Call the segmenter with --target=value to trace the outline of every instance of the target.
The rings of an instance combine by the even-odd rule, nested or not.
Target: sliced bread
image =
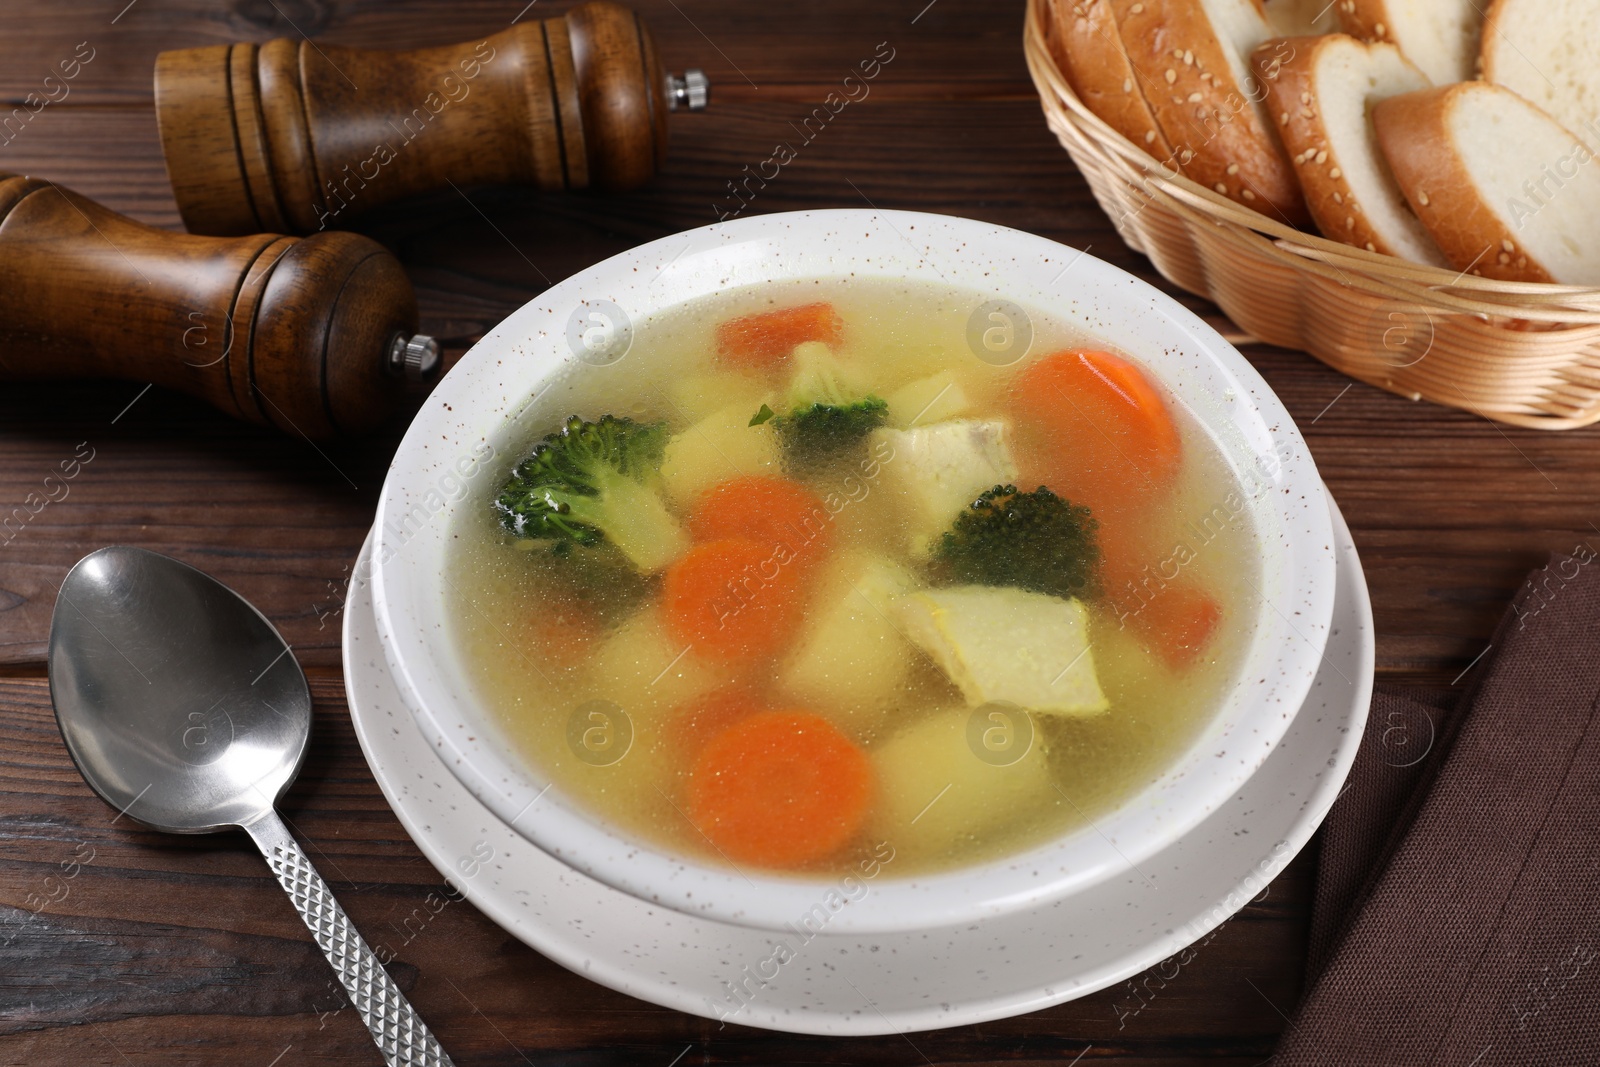
[[[1498,0],[1489,11],[1482,37],[1482,71],[1484,79],[1499,84],[1541,107],[1594,149],[1600,152],[1600,59],[1595,55],[1600,36],[1600,5],[1590,0]]]
[[[1345,32],[1362,40],[1394,43],[1437,86],[1475,78],[1483,19],[1480,0],[1340,0],[1338,9],[1340,24]]]
[[[1157,124],[1173,149],[1179,170],[1187,177],[1279,221],[1298,226],[1309,220],[1299,186],[1261,105],[1262,94],[1247,57],[1272,35],[1257,0],[1110,0],[1119,34]]]
[[[1158,160],[1171,159],[1172,149],[1155,120],[1121,40],[1107,0],[1052,0],[1047,39],[1051,52],[1075,94],[1097,116],[1130,141],[1143,148]]]
[[[1495,279],[1589,285],[1600,282],[1600,167],[1592,150],[1545,112],[1509,90],[1487,82],[1473,81],[1401,95],[1378,102],[1372,112],[1378,143],[1410,205],[1454,268]]]
[[[1443,267],[1444,257],[1408,206],[1379,151],[1368,113],[1373,103],[1384,98],[1429,87],[1428,79],[1390,44],[1365,44],[1343,33],[1320,36],[1289,38],[1266,43],[1252,56],[1260,83],[1267,88],[1269,111],[1298,176],[1310,213],[1324,235],[1341,242],[1410,260]]]

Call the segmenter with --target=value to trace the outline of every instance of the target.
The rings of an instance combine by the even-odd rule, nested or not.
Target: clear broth
[[[831,279],[750,287],[689,303],[635,326],[629,354],[612,366],[577,366],[516,414],[512,441],[456,520],[450,583],[453,633],[485,705],[510,745],[578,803],[646,843],[717,864],[725,860],[686,816],[682,796],[689,771],[664,739],[668,717],[715,682],[719,666],[655,641],[636,641],[603,660],[543,624],[553,589],[571,578],[571,564],[517,548],[489,506],[512,465],[570,414],[667,420],[674,433],[724,403],[760,404],[763,382],[716,366],[714,326],[738,314],[815,300],[831,300],[847,324],[841,355],[866,367],[875,393],[884,397],[907,382],[949,370],[973,401],[970,418],[1003,414],[1006,386],[1034,357],[1066,348],[1115,349],[1033,311],[1030,356],[1008,367],[976,359],[968,343],[968,318],[985,297],[955,289],[877,280]],[[1019,851],[1090,823],[1134,796],[1165,773],[1217,711],[1252,634],[1258,549],[1243,492],[1214,444],[1170,395],[1167,403],[1179,424],[1184,453],[1180,484],[1154,518],[1154,542],[1190,548],[1182,573],[1205,587],[1222,606],[1224,623],[1197,662],[1178,673],[1140,646],[1105,599],[1088,601],[1094,667],[1112,707],[1082,719],[1038,713],[1030,717],[1052,788],[997,801],[1014,808],[986,818],[980,831],[925,840],[912,821],[875,814],[855,844],[809,869],[819,875],[853,871],[888,843],[894,876],[955,868]],[[896,522],[872,484],[853,463],[823,471],[809,481],[818,494],[837,493],[848,501],[834,517],[835,554],[852,548],[905,557]],[[920,717],[964,702],[933,662],[920,657],[888,704],[834,718],[869,753]],[[651,583],[629,581],[596,596],[610,636],[650,609]],[[591,741],[610,754],[596,758]]]

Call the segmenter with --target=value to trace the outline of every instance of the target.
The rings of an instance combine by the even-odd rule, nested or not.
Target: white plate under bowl
[[[1187,408],[1239,488],[1215,506],[1248,510],[1261,550],[1256,599],[1235,622],[1250,638],[1213,714],[1193,739],[1146,788],[1097,818],[1094,829],[1078,827],[1022,852],[945,871],[891,878],[832,917],[832,929],[860,933],[925,930],[980,921],[1082,892],[1174,842],[1239,789],[1277,744],[1316,677],[1331,612],[1335,568],[1325,491],[1294,421],[1254,368],[1210,327],[1163,292],[1106,262],[1038,236],[968,219],[906,212],[838,209],[757,216],[709,226],[631,249],[556,284],[501,322],[436,385],[396,452],[377,508],[372,597],[383,652],[399,693],[450,773],[525,838],[609,885],[693,915],[777,931],[813,905],[826,886],[810,877],[739,870],[628,834],[570,795],[506,739],[456,639],[448,577],[457,546],[457,510],[484,505],[465,478],[501,478],[505,459],[526,447],[534,396],[559,405],[583,382],[583,396],[622,396],[636,386],[649,350],[600,365],[577,357],[582,324],[601,307],[632,322],[641,342],[651,318],[737,285],[828,278],[955,286],[974,296],[973,322],[982,325],[985,297],[1012,300],[1134,356]]]
[[[1342,517],[1331,504],[1338,563],[1333,620],[1322,664],[1309,696],[1278,745],[1241,791],[1177,842],[1120,875],[1053,905],[1016,911],[980,924],[931,932],[859,936],[802,930],[784,935],[693,917],[639,900],[573,870],[516,834],[466,790],[435,755],[396,691],[377,638],[368,581],[352,581],[344,622],[343,653],[348,701],[358,738],[379,786],[404,827],[433,865],[479,909],[518,939],[585,978],[652,1003],[711,1018],[782,1031],[831,1035],[877,1035],[964,1025],[1026,1013],[1092,993],[1143,971],[1207,934],[1261,891],[1304,846],[1336,800],[1360,743],[1371,695],[1374,655],[1371,607],[1359,560]],[[354,574],[370,574],[370,537]]]

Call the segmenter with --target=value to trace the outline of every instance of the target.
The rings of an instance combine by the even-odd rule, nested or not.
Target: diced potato
[[[1019,472],[1009,446],[1009,426],[1005,421],[957,419],[909,429],[881,429],[874,431],[874,445],[887,444],[893,456],[883,461],[881,479],[886,491],[898,498],[912,554],[925,558],[962,509],[970,505],[982,492],[998,484],[1015,483]]]
[[[542,737],[539,746],[560,767],[562,787],[626,821],[660,805],[660,790],[670,791],[677,769],[667,737],[672,718],[691,701],[714,690],[723,681],[713,669],[667,636],[660,608],[650,604],[603,637],[583,669],[575,695],[547,705],[520,731]],[[624,734],[632,734],[627,749],[591,748],[590,737],[599,738],[602,746],[616,743]]]
[[[779,690],[784,696],[837,719],[842,726],[860,735],[881,722],[903,691],[917,652],[904,638],[894,618],[895,598],[915,588],[916,580],[904,567],[877,555],[857,550],[840,554],[820,581],[817,595],[795,649],[779,669]]]
[[[596,696],[615,702],[634,720],[635,730],[658,723],[662,716],[691,699],[711,691],[720,679],[702,660],[669,638],[659,606],[652,605],[637,613],[604,639],[590,666],[590,685]]]
[[[693,374],[673,380],[666,388],[666,394],[671,401],[670,412],[676,418],[694,423],[727,407],[747,407],[746,420],[758,410],[763,402],[771,402],[770,389],[760,376],[723,368],[716,373]]]
[[[970,410],[971,402],[965,390],[958,384],[954,372],[947,370],[935,375],[910,382],[887,396],[889,425],[905,430],[915,425],[929,425],[956,418]]]
[[[724,406],[673,437],[666,446],[661,472],[663,483],[669,497],[679,508],[689,506],[699,493],[721,482],[738,476],[779,473],[781,457],[779,441],[771,424],[748,425],[757,409],[740,402]]]
[[[907,635],[925,650],[974,707],[992,702],[1007,702],[1032,711],[1080,716],[1104,712],[1110,705],[1098,682],[1091,653],[1087,611],[1081,602],[1008,587],[963,586],[911,593],[896,602]]]
[[[878,834],[895,845],[930,858],[988,836],[1006,824],[1033,816],[1055,801],[1042,739],[1030,730],[1027,750],[1006,766],[978,758],[969,734],[972,709],[947,707],[930,714],[869,749],[878,775],[880,797]]]

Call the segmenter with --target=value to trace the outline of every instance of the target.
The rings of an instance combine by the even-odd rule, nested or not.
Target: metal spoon
[[[311,699],[304,674],[274,626],[245,600],[207,575],[166,556],[131,547],[108,547],[85,556],[68,575],[58,595],[49,642],[49,678],[57,720],[68,749],[85,780],[106,802],[147,827],[172,833],[205,833],[240,827],[254,840],[325,954],[390,1066],[447,1067],[452,1063],[356,930],[275,812],[275,804],[294,780],[305,753],[311,725]]]

